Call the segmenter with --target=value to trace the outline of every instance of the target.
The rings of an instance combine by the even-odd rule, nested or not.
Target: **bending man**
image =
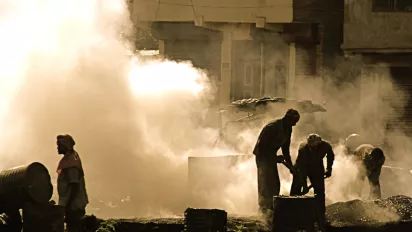
[[[282,119],[278,119],[267,124],[261,131],[253,152],[256,157],[256,163],[258,171],[258,193],[259,209],[261,213],[265,214],[272,209],[273,196],[278,196],[280,192],[280,182],[277,164],[284,160],[290,167],[292,164],[290,153],[290,146],[292,130],[292,127],[296,125],[300,118],[299,112],[293,109],[289,109],[286,114]],[[282,158],[277,157],[277,152],[281,147],[283,156]]]
[[[370,144],[361,144],[362,139],[360,135],[352,134],[346,140],[346,147],[348,155],[352,155],[358,167],[358,173],[353,188],[358,197],[360,198],[363,189],[363,185],[365,178],[367,178],[370,186],[370,190],[368,198],[375,199],[380,199],[381,195],[380,180],[379,182],[382,167],[385,162],[385,156],[383,150]]]
[[[299,150],[295,166],[296,173],[294,177],[291,189],[291,195],[305,195],[309,190],[307,186],[307,178],[309,178],[314,189],[315,197],[318,203],[320,213],[323,224],[326,207],[325,206],[325,185],[324,178],[329,178],[332,174],[332,168],[334,161],[335,154],[334,153],[331,145],[316,134],[310,134],[307,139],[307,142],[301,144]],[[323,160],[326,155],[327,162],[326,173],[325,170]]]

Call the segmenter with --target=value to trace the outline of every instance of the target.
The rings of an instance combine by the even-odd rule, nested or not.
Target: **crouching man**
[[[385,158],[384,153],[381,148],[377,148],[369,144],[363,144],[358,147],[354,152],[355,157],[360,161],[360,165],[357,181],[359,181],[359,185],[364,182],[365,178],[367,178],[369,183],[370,189],[368,198],[373,199],[381,199],[380,176],[382,167],[385,162]],[[360,196],[363,188],[358,185],[358,195]]]
[[[295,170],[290,196],[303,195],[308,193],[309,189],[307,186],[307,179],[308,177],[314,189],[315,197],[317,202],[322,224],[324,225],[325,221],[325,213],[326,209],[325,202],[325,183],[324,179],[330,177],[332,174],[332,168],[334,161],[335,154],[334,153],[331,145],[316,134],[310,134],[307,138],[306,142],[301,144],[299,148],[298,155],[295,166]],[[325,171],[323,160],[326,155],[327,161],[327,166]]]
[[[362,192],[365,178],[367,178],[370,186],[370,190],[368,198],[373,199],[381,199],[380,176],[383,164],[385,163],[385,156],[383,150],[370,144],[361,144],[360,142],[362,141],[360,135],[352,134],[346,140],[346,148],[349,155],[353,155],[353,158],[357,164],[358,168],[357,178],[356,179],[353,188],[356,194],[360,199]]]
[[[57,138],[57,144],[58,154],[64,155],[60,161],[57,169],[58,177],[58,185],[59,205],[65,206],[65,220],[68,232],[79,232],[82,230],[81,225],[81,220],[85,215],[85,209],[88,203],[88,196],[86,191],[83,167],[78,153],[74,149],[75,142],[70,135],[59,135]]]

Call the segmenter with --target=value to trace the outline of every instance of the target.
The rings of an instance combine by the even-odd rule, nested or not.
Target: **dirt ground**
[[[93,232],[96,227],[98,232],[150,232],[154,231],[159,232],[182,232],[184,229],[184,218],[168,218],[154,219],[156,218],[148,219],[150,218],[142,219],[120,219],[103,221],[95,218],[94,216],[89,216],[84,219],[88,222],[87,228],[88,228],[87,232]],[[265,224],[265,222],[258,218],[250,217],[228,217],[228,231],[235,232],[250,232],[254,231],[259,232],[269,231]],[[99,222],[93,226],[92,220],[98,220]]]
[[[328,224],[326,228],[327,232],[408,232],[412,231],[412,198],[405,196],[394,196],[383,200],[365,201],[357,200],[332,204],[327,207],[327,216]],[[154,218],[138,219],[120,219],[103,221],[93,216],[89,216],[84,219],[84,227],[87,228],[87,232],[148,232],[156,231],[157,232],[182,232],[184,229],[184,218],[164,218],[158,219]],[[254,217],[240,217],[228,216],[227,231],[234,232],[269,232],[270,229],[262,218]]]
[[[184,229],[184,219],[182,218],[177,219],[175,218],[167,219],[169,218],[164,218],[160,219],[153,219],[113,220],[104,221],[99,225],[97,230],[90,229],[86,232],[98,231],[96,232],[182,232]],[[383,225],[343,226],[338,226],[330,225],[326,227],[327,232],[396,232],[408,232],[412,231],[412,221],[396,223],[391,223]],[[228,217],[228,232],[268,232],[270,231],[263,221],[255,218],[233,217]]]

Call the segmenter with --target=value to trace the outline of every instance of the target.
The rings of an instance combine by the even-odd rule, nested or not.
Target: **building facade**
[[[344,42],[342,47],[345,53],[349,55],[358,55],[362,56],[362,61],[366,63],[363,72],[375,71],[381,69],[384,75],[389,75],[397,86],[400,87],[399,94],[395,94],[388,99],[394,103],[394,112],[390,119],[389,128],[394,127],[402,127],[410,130],[412,123],[412,105],[409,96],[412,92],[412,1],[408,0],[345,0],[344,29]],[[364,87],[361,91],[367,91],[368,87]]]
[[[295,98],[294,89],[296,78],[303,78],[317,74],[322,67],[333,68],[333,57],[340,54],[341,50],[343,17],[343,0],[336,1],[324,0],[174,0],[164,1],[135,0],[131,3],[132,18],[136,25],[142,27],[150,27],[155,35],[159,40],[160,53],[173,59],[191,60],[196,67],[206,69],[219,90],[218,104],[223,105],[242,98],[271,96]]]

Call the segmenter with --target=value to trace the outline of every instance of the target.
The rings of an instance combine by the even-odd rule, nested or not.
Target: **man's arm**
[[[296,175],[297,175],[301,182],[303,187],[306,187],[307,185],[307,172],[305,162],[306,164],[304,151],[303,147],[305,146],[301,144],[299,149],[297,158],[295,164],[295,168],[297,171]]]
[[[290,166],[294,165],[292,163],[290,152],[290,148],[291,140],[289,136],[289,139],[282,145],[281,150],[282,148],[282,153],[284,157],[286,163]]]
[[[325,174],[325,178],[331,177],[332,173],[332,169],[334,161],[335,154],[334,153],[332,147],[328,142],[327,145],[327,149],[326,154],[327,162],[327,166]]]
[[[79,186],[81,175],[80,170],[76,167],[71,167],[66,171],[68,172],[69,186],[69,195],[68,200],[66,206],[70,208],[75,198],[78,194],[79,190]]]
[[[331,145],[329,144],[328,143],[327,156],[327,170],[332,170],[332,168],[334,161],[335,155]]]
[[[379,177],[380,179],[381,170],[382,166],[378,167],[369,174],[368,177],[369,182],[370,186],[370,196],[368,197],[380,199],[381,197],[381,191]]]

